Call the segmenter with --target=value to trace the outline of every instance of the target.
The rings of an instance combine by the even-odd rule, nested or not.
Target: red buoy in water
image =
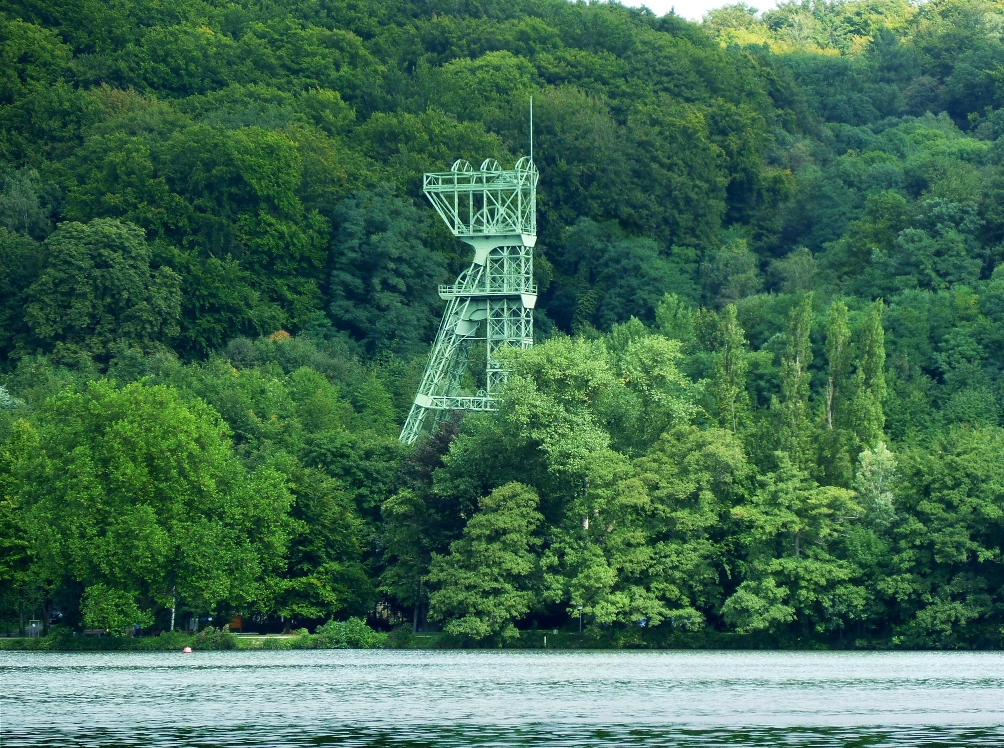
[[[191,649],[193,648],[189,647],[185,646],[183,650],[183,653],[187,654],[191,654],[193,650]]]

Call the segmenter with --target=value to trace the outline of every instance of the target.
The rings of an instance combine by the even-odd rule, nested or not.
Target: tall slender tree
[[[853,399],[851,403],[850,426],[862,447],[871,448],[883,439],[885,420],[883,404],[886,395],[884,330],[882,324],[884,302],[880,299],[872,304],[861,332],[858,366],[853,380]]]
[[[812,304],[813,294],[809,292],[803,296],[799,304],[790,314],[784,355],[782,361],[781,397],[772,399],[772,410],[777,414],[779,447],[788,453],[794,463],[800,467],[806,466],[810,463],[809,388],[810,373],[809,367],[813,359],[810,336],[813,314]]]
[[[853,356],[847,306],[843,302],[836,301],[831,304],[827,314],[825,351],[827,359],[827,379],[821,421],[819,472],[827,483],[847,486],[852,477],[852,461],[847,442],[848,433],[843,422],[846,418],[846,400],[851,383],[847,381]]]
[[[840,398],[842,386],[850,360],[850,330],[848,324],[848,308],[840,301],[831,303],[827,320],[825,351],[827,356],[828,374],[825,398],[825,428],[830,431],[834,430],[834,412]]]
[[[722,312],[720,318],[721,347],[717,355],[713,368],[713,383],[715,402],[719,423],[724,427],[736,433],[750,422],[750,401],[747,388],[747,375],[749,368],[747,357],[747,343],[744,330],[738,321],[736,305],[730,304]]]

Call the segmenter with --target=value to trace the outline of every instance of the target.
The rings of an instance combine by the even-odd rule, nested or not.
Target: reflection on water
[[[181,653],[0,653],[0,746],[19,746],[365,746],[395,748],[486,746],[1004,746],[1004,655],[993,653],[538,652],[365,652],[337,651]]]

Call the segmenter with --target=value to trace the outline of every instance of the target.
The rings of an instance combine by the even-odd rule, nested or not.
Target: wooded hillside
[[[701,631],[747,634],[760,643],[993,648],[1001,644],[1004,522],[1004,3],[976,1],[791,3],[761,15],[741,4],[712,11],[701,25],[616,5],[555,0],[277,0],[265,3],[9,1],[0,14],[0,517],[0,619],[59,608],[68,627],[165,629],[173,603],[179,615],[245,615],[266,629],[366,614],[374,625],[437,624],[461,639],[502,642],[522,628],[584,625],[605,641],[680,641]],[[508,167],[529,149],[528,104],[534,98],[534,156],[539,170],[536,347],[510,356],[512,371],[500,412],[459,418],[412,449],[396,441],[444,307],[435,290],[471,261],[420,196],[421,173],[492,156]]]

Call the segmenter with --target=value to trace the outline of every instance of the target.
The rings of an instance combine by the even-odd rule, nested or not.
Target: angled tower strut
[[[494,411],[494,398],[506,375],[496,353],[502,346],[530,347],[533,340],[533,310],[538,292],[533,282],[533,248],[536,242],[535,202],[538,173],[531,160],[524,157],[510,170],[503,170],[495,159],[486,159],[477,172],[467,161],[457,160],[449,172],[424,174],[424,192],[453,234],[474,248],[472,265],[461,273],[454,284],[439,286],[439,296],[448,302],[426,371],[399,439],[413,444],[424,428],[433,427],[444,414],[454,410]],[[461,390],[474,341],[486,342],[486,389],[470,395]]]

